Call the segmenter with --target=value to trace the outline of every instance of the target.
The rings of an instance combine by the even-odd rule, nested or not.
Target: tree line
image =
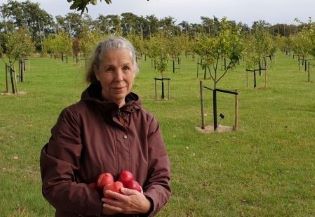
[[[41,8],[39,4],[28,1],[21,2],[10,0],[7,3],[0,6],[0,38],[2,51],[6,53],[6,46],[7,40],[6,34],[11,33],[21,28],[25,29],[30,35],[35,46],[36,51],[40,52],[43,51],[43,41],[51,35],[57,34],[62,31],[67,33],[71,37],[76,38],[88,31],[97,31],[103,34],[118,34],[124,36],[131,34],[141,35],[144,39],[156,34],[162,30],[170,33],[174,36],[185,34],[194,37],[199,34],[204,33],[212,36],[217,35],[220,29],[220,20],[216,17],[207,17],[201,16],[201,23],[198,24],[185,21],[176,24],[176,20],[172,17],[167,17],[160,19],[153,15],[145,16],[138,16],[132,13],[128,12],[117,15],[99,15],[96,19],[92,19],[87,13],[82,14],[74,12],[70,12],[64,16],[59,15],[54,17]],[[293,25],[283,24],[272,25],[264,21],[256,21],[250,28],[247,24],[230,21],[232,25],[240,26],[243,32],[247,33],[259,26],[263,26],[267,31],[273,35],[287,36],[298,33],[303,28],[304,24]]]

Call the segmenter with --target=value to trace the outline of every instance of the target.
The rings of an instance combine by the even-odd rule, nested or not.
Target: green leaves
[[[229,59],[229,68],[236,64],[240,58],[243,48],[241,37],[240,29],[236,26],[234,26],[224,18],[220,22],[220,30],[216,36],[212,36],[204,35],[199,37],[197,42],[196,42],[194,50],[198,55],[202,57],[204,66],[209,66],[217,62],[221,58],[225,58]]]
[[[67,0],[67,2],[72,3],[70,7],[71,10],[73,10],[81,11],[82,14],[85,10],[88,10],[87,7],[88,4],[96,5],[97,4],[97,0]],[[110,4],[111,2],[111,0],[105,0],[105,3]],[[101,1],[103,0],[99,0]]]
[[[10,62],[13,63],[17,60],[21,58],[24,58],[30,55],[34,50],[34,44],[28,32],[28,31],[23,28],[21,28],[16,31],[8,34],[8,40],[6,46],[7,51],[6,53],[8,57]]]
[[[257,25],[254,30],[253,34],[250,35],[245,38],[246,44],[245,43],[244,55],[247,69],[251,69],[257,67],[262,59],[266,57],[266,56],[273,55],[276,50],[274,40],[268,31],[265,27],[261,25]]]
[[[307,28],[305,28],[294,36],[292,37],[293,45],[293,50],[295,54],[306,58],[309,55],[315,56],[315,28],[314,26],[310,26]]]
[[[57,55],[66,54],[70,54],[72,50],[72,42],[68,34],[64,32],[60,32],[54,36],[49,37],[44,40],[44,49],[47,53],[51,53]]]

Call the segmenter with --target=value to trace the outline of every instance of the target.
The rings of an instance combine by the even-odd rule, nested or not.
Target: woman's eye
[[[130,67],[128,66],[123,66],[123,70],[125,71],[130,70]]]
[[[114,68],[112,67],[108,67],[106,68],[105,68],[104,72],[113,72],[114,70]]]

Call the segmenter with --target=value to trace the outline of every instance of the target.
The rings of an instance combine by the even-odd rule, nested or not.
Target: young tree
[[[34,44],[27,30],[23,28],[20,28],[14,32],[8,33],[8,40],[6,44],[6,55],[8,58],[9,62],[8,67],[7,67],[9,71],[12,89],[12,91],[14,94],[18,93],[16,81],[16,77],[14,69],[14,64],[17,60],[25,58],[31,54],[34,50]]]
[[[68,33],[64,32],[59,32],[56,36],[54,41],[55,45],[56,52],[61,56],[62,61],[64,61],[65,54],[66,55],[67,55],[71,54],[72,50],[72,41]]]
[[[176,68],[176,64],[180,65],[180,56],[183,50],[183,45],[180,36],[175,36],[173,37],[168,37],[166,43],[167,52],[171,58],[172,60],[172,72],[175,73]]]
[[[155,94],[157,97],[156,83],[157,81],[161,81],[161,93],[162,91],[161,98],[163,99],[165,98],[164,81],[165,80],[169,81],[168,82],[168,97],[169,95],[169,84],[170,78],[168,78],[164,76],[167,69],[168,63],[169,53],[167,40],[161,33],[160,35],[152,37],[150,39],[148,43],[148,56],[153,60],[154,66],[154,67],[159,73],[161,77],[159,78],[154,78],[155,80]]]
[[[309,58],[308,57],[310,54],[312,50],[313,45],[312,36],[312,32],[313,30],[306,28],[304,28],[304,29],[292,37],[293,44],[293,48],[294,54],[298,56],[300,61],[301,60],[304,64],[304,61]]]
[[[212,80],[213,84],[212,90],[213,94],[213,125],[215,132],[218,126],[217,115],[217,91],[237,95],[237,93],[233,91],[218,89],[217,86],[218,82],[237,64],[241,56],[242,51],[241,30],[238,26],[232,26],[224,17],[220,22],[220,28],[218,34],[214,37],[205,36],[200,37],[198,42],[196,44],[196,53],[201,56],[203,60],[202,64],[203,68],[208,69],[210,74],[210,79]],[[219,63],[224,62],[224,66],[223,70],[219,70]],[[202,82],[200,83],[201,97],[201,102],[202,100]],[[203,106],[202,109],[203,112]]]
[[[95,47],[100,40],[101,42],[102,37],[106,37],[104,36],[103,36],[97,31],[90,32],[86,27],[81,33],[79,36],[80,45],[80,49],[82,52],[86,60],[88,58],[91,52]]]
[[[127,37],[129,41],[133,44],[136,50],[137,54],[137,58],[141,58],[145,51],[144,44],[144,40],[141,38],[142,37],[135,34],[129,34]]]
[[[213,37],[209,37],[204,35],[200,37],[195,45],[195,52],[203,59],[202,66],[203,68],[207,68],[210,74],[210,78],[213,82],[213,89],[216,89],[218,83],[227,73],[232,68],[237,64],[241,56],[243,47],[240,30],[237,26],[233,28],[227,20],[223,18],[220,23],[220,30],[217,36]],[[220,59],[224,64],[224,69],[220,73],[219,67]]]
[[[262,71],[266,72],[267,66],[267,62],[266,57],[267,57],[271,58],[274,54],[276,51],[276,47],[273,39],[269,32],[265,29],[263,25],[259,26],[258,23],[252,33],[245,38],[246,41],[244,50],[243,54],[246,64],[246,71],[252,71],[254,74],[254,87],[256,87],[256,72],[259,72],[260,75]],[[266,73],[265,75],[265,88],[266,86]]]
[[[160,74],[162,78],[163,78],[167,68],[169,55],[168,50],[167,43],[167,39],[162,35],[157,35],[159,36],[151,37],[151,39],[149,41],[149,51],[148,55],[154,62],[155,68]]]

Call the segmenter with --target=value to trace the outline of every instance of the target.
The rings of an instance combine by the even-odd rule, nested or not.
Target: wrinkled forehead
[[[118,48],[109,48],[102,50],[99,57],[101,62],[107,57],[113,56],[111,55],[114,54],[118,55],[117,54],[121,56],[121,58],[125,58],[125,55],[128,55],[132,63],[132,64],[136,64],[136,60],[135,59],[134,54],[131,49],[125,48],[120,47]]]

